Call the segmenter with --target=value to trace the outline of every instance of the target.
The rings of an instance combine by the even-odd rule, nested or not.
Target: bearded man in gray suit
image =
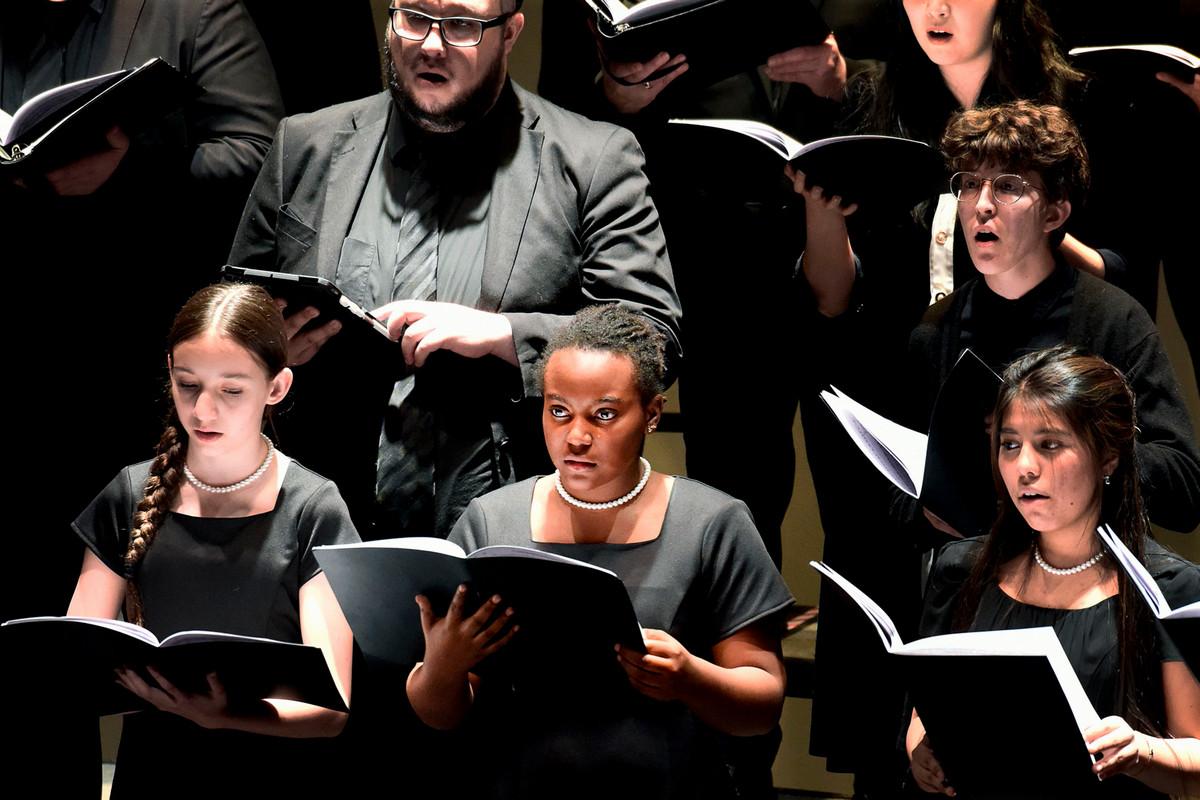
[[[641,150],[629,132],[570,113],[526,91],[508,79],[507,59],[525,23],[517,0],[395,0],[386,42],[389,92],[283,121],[254,189],[228,260],[240,266],[323,276],[386,321],[395,343],[315,317],[315,309],[288,309],[290,361],[299,366],[295,407],[281,416],[285,447],[338,482],[365,537],[417,534],[445,535],[472,497],[544,469],[548,465],[540,431],[541,397],[533,368],[548,338],[581,308],[592,303],[620,303],[645,315],[666,333],[672,360],[680,356],[678,303],[657,212],[649,196]]]

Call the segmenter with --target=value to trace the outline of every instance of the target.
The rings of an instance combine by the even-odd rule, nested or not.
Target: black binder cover
[[[1150,81],[1156,81],[1155,75],[1159,72],[1166,72],[1184,81],[1191,82],[1197,70],[1169,56],[1147,50],[1118,49],[1114,48],[1080,53],[1072,52],[1071,57],[1077,67],[1126,84]]]
[[[902,138],[864,135],[832,137],[808,143],[790,162],[794,168],[805,173],[809,186],[821,186],[827,197],[840,196],[846,204],[859,203],[872,208],[909,208],[946,190],[947,178],[941,153],[921,142]],[[790,183],[783,177],[783,166],[790,161],[782,152],[738,131],[692,124],[675,124],[671,131],[693,151],[713,154],[712,158],[696,168],[717,172],[724,183],[765,192],[772,187],[792,194]]]
[[[1001,380],[980,358],[968,349],[963,351],[939,391],[931,417],[921,499],[924,505],[966,537],[981,535],[988,532],[997,512],[995,492],[991,480],[990,438],[985,434],[984,419],[994,409]]]
[[[310,306],[316,308],[320,315],[305,325],[304,330],[319,327],[332,320],[338,320],[351,330],[370,328],[380,336],[387,337],[386,327],[349,298],[332,282],[319,276],[276,272],[225,265],[222,269],[222,279],[229,281],[238,281],[252,283],[263,287],[275,298],[284,300],[288,303],[283,315],[290,316]],[[344,304],[343,297],[350,305]]]
[[[843,137],[823,147],[814,147],[791,162],[793,167],[805,173],[808,184],[823,187],[826,196],[840,195],[846,202],[870,203],[875,206],[909,208],[945,190],[946,178],[942,155],[938,151],[920,142],[901,138],[865,137]]]
[[[424,550],[362,546],[319,548],[315,552],[363,652],[395,664],[413,664],[422,659],[424,640],[415,595],[428,596],[438,616],[445,614],[457,585],[468,583],[471,590],[469,612],[494,593],[503,597],[502,607],[512,606],[519,633],[496,655],[522,663],[544,662],[549,653],[557,663],[595,663],[596,658],[615,662],[614,643],[644,650],[635,612],[623,584],[615,575],[592,567],[519,556],[463,558]]]
[[[1169,619],[1160,621],[1174,645],[1194,675],[1200,680],[1200,619]]]
[[[62,691],[60,680],[67,680],[75,693],[92,701],[95,713],[102,715],[146,709],[147,705],[115,682],[114,669],[124,666],[134,667],[152,684],[143,667],[151,664],[179,688],[194,691],[207,691],[207,673],[216,672],[233,704],[268,698],[292,699],[341,711],[347,710],[330,674],[322,651],[317,647],[265,640],[208,641],[156,647],[127,634],[92,624],[56,618],[6,625],[0,629],[0,643],[11,658],[19,653],[24,666],[22,678],[27,689],[52,697]]]
[[[1046,800],[1086,796],[1100,785],[1091,769],[1092,761],[1065,696],[1048,660],[1044,656],[968,655],[939,656],[924,654],[893,656],[893,661],[903,672],[914,704],[925,726],[933,750],[958,795],[973,800]]]
[[[181,106],[195,91],[172,65],[156,57],[140,67],[127,71],[38,121],[15,142],[0,150],[0,168],[46,170],[77,159],[105,147],[105,135],[112,126],[119,126],[128,134],[133,134]],[[36,142],[44,133],[46,138]]]
[[[661,52],[686,54],[690,70],[666,90],[671,92],[681,85],[705,86],[740,72],[760,66],[772,55],[800,46],[820,44],[831,30],[807,0],[699,0],[691,9],[630,25],[621,23],[614,25],[603,10],[597,7],[597,29],[605,59],[614,62],[644,62]]]

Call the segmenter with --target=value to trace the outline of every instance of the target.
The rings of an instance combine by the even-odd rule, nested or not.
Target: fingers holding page
[[[437,618],[428,598],[422,595],[416,598],[426,643],[425,662],[432,667],[446,670],[452,674],[466,674],[481,660],[506,645],[519,628],[513,623],[514,613],[511,608],[502,608],[502,598],[498,595],[490,596],[474,612],[466,613],[468,594],[466,585],[460,585],[456,590],[444,618]]]
[[[853,214],[858,208],[857,203],[846,203],[840,195],[827,195],[823,187],[816,185],[811,185],[805,173],[789,164],[785,167],[785,175],[792,181],[794,191],[804,197],[807,210],[839,215],[844,217]]]
[[[943,770],[934,754],[926,736],[921,741],[913,750],[910,761],[913,777],[923,791],[942,794],[953,797],[956,793],[954,789],[949,785]]]
[[[691,677],[692,656],[679,641],[664,631],[646,628],[644,635],[646,650],[644,654],[617,645],[616,650],[619,661],[634,688],[643,694],[658,700],[679,700],[687,690],[687,684]]]

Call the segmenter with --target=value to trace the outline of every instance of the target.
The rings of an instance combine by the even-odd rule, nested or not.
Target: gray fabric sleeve
[[[349,511],[336,486],[332,481],[327,481],[315,491],[302,508],[297,528],[297,534],[302,550],[300,562],[300,581],[301,585],[321,572],[314,551],[314,546],[357,543],[360,537],[350,517]]]
[[[714,643],[720,641],[750,625],[767,620],[778,612],[791,606],[793,599],[768,553],[744,503],[722,496],[727,501],[708,518],[702,549],[704,561],[703,571],[708,597]]]
[[[682,352],[679,333],[681,313],[658,213],[650,197],[642,150],[630,132],[616,127],[605,142],[590,181],[579,189],[581,258],[580,277],[584,303],[617,303],[645,315],[666,335],[668,367],[677,364]],[[505,313],[511,324],[526,397],[542,394],[533,368],[553,333],[569,323],[573,315],[541,313]]]
[[[282,100],[271,61],[259,32],[239,0],[209,0],[201,11],[193,41],[183,44],[191,49],[190,77],[204,92],[188,106],[189,127],[195,137],[196,145],[191,164],[191,174],[199,182],[249,182],[257,172],[271,142],[273,131],[283,112]]]

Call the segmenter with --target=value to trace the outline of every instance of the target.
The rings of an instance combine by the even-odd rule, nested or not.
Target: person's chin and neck
[[[508,56],[524,25],[524,14],[516,13],[502,25],[484,30],[480,43],[474,47],[457,47],[446,43],[441,36],[440,25],[434,27],[423,41],[404,40],[389,29],[386,42],[388,86],[395,106],[407,123],[422,134],[435,139],[468,131],[487,116],[497,104],[508,80]],[[498,16],[502,10],[492,7],[489,12],[468,14],[482,18]]]

